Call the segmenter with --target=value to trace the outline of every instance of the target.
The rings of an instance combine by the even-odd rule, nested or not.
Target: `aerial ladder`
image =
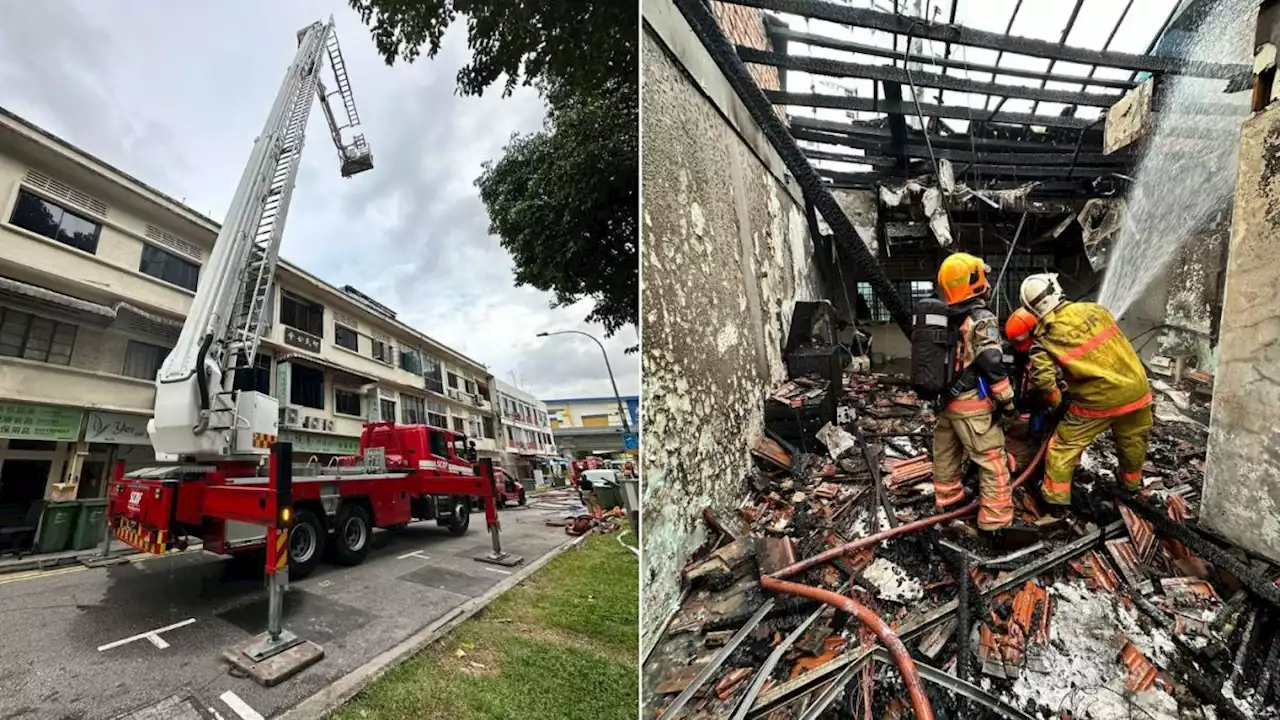
[[[315,22],[297,33],[298,47],[235,192],[176,344],[157,372],[155,413],[147,428],[158,457],[177,458],[174,466],[124,475],[122,462],[116,465],[107,512],[114,536],[140,551],[156,554],[187,547],[191,538],[199,537],[205,551],[223,554],[265,550],[268,587],[268,631],[242,652],[256,663],[290,648],[302,641],[281,627],[282,595],[290,575],[306,576],[327,548],[344,564],[357,565],[367,554],[372,527],[396,528],[414,519],[434,519],[457,535],[466,531],[472,498],[483,498],[494,551],[478,560],[510,565],[523,559],[501,551],[492,462],[483,461],[478,469],[463,458],[463,439],[446,428],[398,424],[375,417],[364,426],[358,455],[312,477],[295,477],[291,444],[278,441],[280,409],[276,397],[256,391],[252,372],[267,321],[265,317],[314,98],[320,101],[344,178],[372,169],[372,153],[359,129],[359,116],[331,17],[327,23]],[[320,78],[326,59],[334,74],[334,90],[328,92]],[[232,524],[259,533],[246,540],[232,538]]]

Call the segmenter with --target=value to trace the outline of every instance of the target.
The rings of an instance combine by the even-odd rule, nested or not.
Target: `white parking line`
[[[264,720],[263,716],[252,708],[232,691],[226,691],[219,698],[230,707],[238,716],[244,720]]]
[[[195,618],[188,619],[159,629],[142,633],[98,647],[98,651],[101,652],[121,646],[137,640],[145,638],[154,644],[157,648],[162,649],[169,647],[168,643],[158,636],[159,634],[195,623]]]
[[[431,558],[428,556],[421,554],[421,550],[416,550],[400,556],[396,559],[405,559],[411,557],[415,557],[426,560]]]
[[[497,568],[489,567],[485,566],[484,569],[497,573],[508,575],[513,574],[509,571],[502,570]]]

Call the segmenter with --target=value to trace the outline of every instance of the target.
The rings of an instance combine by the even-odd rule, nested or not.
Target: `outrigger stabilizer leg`
[[[489,485],[489,492],[484,499],[486,524],[492,540],[492,550],[488,553],[475,557],[477,561],[509,567],[515,566],[524,562],[524,557],[505,552],[501,547],[500,528],[495,499],[497,495],[496,481],[492,460],[484,458],[481,462],[483,473]]]

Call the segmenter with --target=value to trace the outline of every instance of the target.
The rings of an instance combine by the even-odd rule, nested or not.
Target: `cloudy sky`
[[[551,310],[546,293],[514,286],[511,259],[487,230],[488,218],[473,183],[484,161],[498,158],[512,133],[535,131],[541,124],[545,109],[535,93],[522,90],[502,99],[499,89],[475,99],[455,95],[455,72],[469,60],[464,27],[454,25],[438,58],[388,68],[377,55],[366,29],[344,0],[197,0],[175,3],[150,0],[121,4],[87,0],[0,0],[0,105],[220,221],[296,47],[296,30],[333,14],[365,134],[374,152],[374,170],[342,180],[320,109],[314,108],[281,256],[335,285],[351,284],[397,311],[405,322],[487,364],[498,379],[519,384],[542,398],[612,394],[597,346],[578,335],[538,340],[535,332],[568,329],[589,331],[603,339],[603,328],[583,324],[591,304]],[[639,393],[639,360],[621,350],[637,342],[636,330],[626,327],[606,343],[622,394]]]

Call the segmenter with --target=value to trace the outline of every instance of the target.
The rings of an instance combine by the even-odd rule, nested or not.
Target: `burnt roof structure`
[[[863,188],[936,173],[938,160],[951,161],[956,178],[975,188],[1009,188],[1033,182],[1035,195],[1092,196],[1114,194],[1114,183],[1097,181],[1127,176],[1136,158],[1132,152],[1102,153],[1105,110],[1139,82],[1152,75],[1183,74],[1222,79],[1224,89],[1249,79],[1248,67],[1189,62],[1177,57],[1177,24],[1192,25],[1206,2],[1081,0],[1063,3],[998,2],[957,0],[881,2],[856,4],[815,0],[731,0],[764,11],[772,50],[736,46],[736,54],[743,62],[777,67],[781,88],[764,90],[765,97],[788,112],[791,134],[819,174],[834,188]]]

